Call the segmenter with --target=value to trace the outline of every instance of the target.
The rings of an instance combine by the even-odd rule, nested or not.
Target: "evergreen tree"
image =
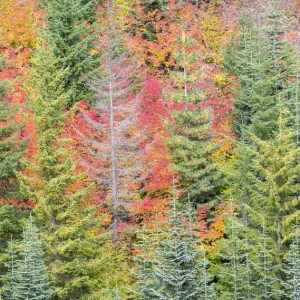
[[[6,271],[5,264],[8,258],[6,251],[8,242],[12,236],[15,238],[19,238],[22,231],[22,227],[19,221],[23,215],[14,208],[14,205],[22,204],[19,192],[19,183],[17,177],[17,172],[20,171],[20,160],[25,153],[26,144],[26,140],[22,139],[21,134],[21,127],[14,120],[15,107],[7,100],[6,93],[12,84],[7,80],[1,80],[0,83],[0,288],[1,286],[2,276]],[[6,59],[4,55],[0,55],[0,71],[1,73],[6,63]]]
[[[13,205],[1,205],[0,208],[0,287],[2,288],[4,276],[7,272],[7,263],[9,262],[10,258],[9,254],[7,250],[10,239],[18,239],[21,237],[22,229],[22,220],[23,214],[16,209]]]
[[[300,243],[298,233],[294,237],[291,242],[286,261],[286,268],[287,280],[285,286],[286,286],[285,293],[287,299],[295,300],[299,300],[300,298]]]
[[[247,243],[243,237],[246,231],[243,223],[238,220],[234,211],[236,208],[233,202],[231,205],[231,210],[230,215],[227,216],[225,224],[225,237],[219,243],[221,250],[220,256],[221,260],[212,268],[217,278],[216,290],[218,295],[218,299],[253,299],[253,294],[251,276],[251,259],[248,251]]]
[[[151,238],[150,232],[145,228],[142,230],[137,232],[137,236],[142,235],[141,240],[138,244],[138,256],[134,259],[137,266],[137,270],[134,275],[136,280],[135,291],[137,295],[138,299],[151,299],[151,293],[148,291],[152,289],[153,284],[152,279],[153,275],[151,265],[155,247],[155,242]]]
[[[11,105],[5,96],[10,86],[10,82],[7,80],[2,80],[0,83],[0,155],[0,199],[5,200],[5,202],[11,203],[11,201],[18,201],[19,200],[17,173],[20,169],[20,158],[25,154],[26,141],[21,139],[21,128],[14,120],[14,115],[15,109],[12,104]],[[6,58],[2,55],[0,57],[0,73],[6,64]]]
[[[190,221],[190,209],[185,207],[185,210],[178,202],[177,197],[174,197],[174,202],[170,203],[170,208],[168,221],[166,230],[156,234],[158,242],[157,247],[151,248],[153,249],[147,252],[147,258],[144,253],[142,257],[139,261],[140,267],[140,271],[137,277],[137,291],[139,295],[139,299],[179,299],[214,299],[214,292],[211,283],[211,279],[208,273],[208,265],[201,252],[196,249],[199,241],[191,227]],[[144,240],[143,246],[146,245]]]
[[[91,210],[91,206],[83,201],[89,190],[88,184],[82,184],[78,181],[85,178],[84,174],[76,171],[75,161],[71,148],[69,139],[65,137],[65,127],[67,115],[64,109],[70,97],[70,91],[65,91],[64,80],[65,72],[58,67],[59,63],[52,53],[50,49],[45,48],[35,56],[36,69],[32,72],[32,82],[34,86],[30,101],[35,115],[35,120],[38,127],[37,153],[34,159],[34,164],[25,163],[29,176],[22,178],[22,191],[24,196],[35,200],[36,204],[35,211],[37,221],[41,230],[41,239],[45,245],[47,264],[49,264],[56,287],[56,294],[59,299],[73,299],[92,293],[96,288],[97,284],[96,275],[100,268],[100,246],[101,235],[96,234],[97,219],[93,219],[93,214]]]
[[[45,21],[46,25],[43,35],[47,43],[52,47],[54,55],[57,60],[57,68],[65,70],[65,75],[63,79],[63,86],[64,90],[69,92],[68,106],[83,100],[90,100],[92,96],[92,92],[85,83],[85,76],[99,65],[99,59],[96,54],[94,42],[96,37],[96,30],[95,26],[97,18],[96,19],[97,0],[41,0],[40,2],[46,13]]]
[[[286,106],[288,106],[292,114],[294,110],[293,103],[289,100],[295,96],[295,84],[298,84],[290,78],[295,75],[295,51],[285,42],[283,42],[281,37],[282,33],[279,20],[281,16],[280,13],[274,12],[262,21],[260,16],[257,27],[251,21],[243,20],[241,37],[228,48],[225,60],[226,67],[229,72],[237,77],[240,83],[237,92],[237,97],[234,103],[233,118],[234,131],[240,138],[244,126],[247,126],[249,131],[263,139],[270,139],[277,128],[278,111],[277,107],[280,101],[284,101]],[[264,26],[259,25],[264,21],[268,24],[271,22],[272,26]]]
[[[28,222],[26,230],[24,231],[20,256],[21,256],[21,260],[15,260],[13,248],[11,251],[11,262],[9,268],[8,278],[9,282],[6,291],[6,299],[19,300],[23,299],[42,300],[50,299],[53,295],[53,291],[50,286],[48,271],[43,259],[44,254],[42,249],[42,245],[38,237],[37,227],[33,223],[32,218],[30,218]]]
[[[235,172],[232,194],[237,201],[242,233],[237,238],[240,244],[238,250],[245,254],[250,263],[249,273],[251,288],[251,294],[259,299],[281,299],[285,277],[283,261],[288,249],[288,242],[293,235],[293,229],[297,219],[299,198],[299,185],[297,181],[300,167],[297,163],[299,152],[294,141],[294,136],[289,126],[289,119],[285,116],[290,114],[281,109],[277,123],[278,130],[273,133],[274,140],[265,141],[252,134],[239,144],[237,165]],[[245,141],[250,141],[247,145]]]
[[[218,148],[218,145],[214,143],[211,125],[210,114],[208,110],[203,110],[200,105],[202,98],[201,92],[196,88],[195,83],[199,77],[198,71],[192,73],[192,67],[198,60],[198,53],[193,50],[194,40],[186,35],[183,30],[182,38],[179,42],[181,49],[176,55],[176,60],[178,69],[171,74],[174,84],[174,91],[170,96],[172,100],[179,104],[178,109],[174,109],[171,113],[173,120],[170,125],[171,140],[169,145],[172,157],[174,170],[181,175],[180,183],[184,191],[183,198],[187,199],[189,197],[193,203],[202,203],[214,200],[217,195],[219,195],[224,183],[223,177],[217,165],[212,161],[212,157]]]

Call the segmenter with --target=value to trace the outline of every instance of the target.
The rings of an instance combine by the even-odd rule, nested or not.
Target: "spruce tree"
[[[232,202],[230,203],[231,209],[230,214],[226,216],[225,227],[225,237],[218,242],[221,250],[220,255],[220,260],[213,267],[213,272],[217,278],[216,291],[219,299],[252,299],[254,294],[253,295],[251,276],[251,258],[249,255],[249,250],[247,246],[247,243],[244,237],[246,231],[243,222],[240,222],[235,212],[236,208],[236,204]]]
[[[17,173],[20,169],[20,158],[25,154],[26,141],[21,139],[21,126],[17,124],[14,120],[15,107],[10,103],[6,97],[6,92],[10,87],[10,83],[7,79],[0,81],[0,157],[0,199],[2,199],[9,204],[13,201],[17,202],[19,199]],[[6,64],[6,58],[2,55],[0,57],[0,73]]]
[[[20,212],[12,205],[1,205],[0,208],[0,288],[1,293],[4,277],[7,272],[7,264],[10,260],[9,252],[7,251],[9,242],[13,238],[15,240],[21,238],[22,228],[22,220],[24,216],[22,212]]]
[[[42,7],[46,13],[45,22],[46,26],[42,34],[47,43],[52,47],[54,56],[57,60],[57,67],[60,69],[65,69],[65,74],[63,84],[64,89],[69,92],[68,106],[83,100],[90,100],[92,96],[92,92],[85,83],[85,76],[92,71],[98,66],[99,62],[95,49],[96,30],[95,26],[97,18],[96,19],[97,0],[41,0],[40,2]]]
[[[11,237],[15,238],[19,238],[22,231],[22,227],[19,221],[22,218],[22,214],[15,209],[13,205],[23,204],[19,192],[19,182],[17,176],[18,171],[20,171],[20,160],[25,153],[26,144],[26,140],[22,139],[21,134],[21,126],[14,121],[14,115],[16,111],[16,107],[10,103],[6,96],[7,91],[11,88],[11,84],[9,80],[1,80],[0,83],[0,288],[1,286],[2,276],[6,272],[5,263],[8,259],[6,251],[7,244]],[[6,64],[6,59],[4,55],[0,55],[0,71],[1,73]]]
[[[157,247],[152,246],[150,251],[147,251],[147,258],[144,253],[139,261],[140,267],[140,272],[138,277],[137,290],[140,299],[176,299],[180,300],[187,299],[214,299],[214,291],[208,271],[208,264],[203,254],[197,247],[199,245],[199,241],[192,228],[190,223],[192,218],[190,215],[191,209],[178,203],[177,196],[174,195],[173,202],[170,203],[170,210],[166,229],[156,234]],[[143,246],[146,245],[144,240]]]
[[[290,109],[292,114],[295,109],[290,99],[294,97],[296,81],[292,80],[291,76],[294,76],[296,59],[295,52],[287,42],[283,42],[281,37],[282,33],[279,21],[281,17],[280,13],[276,12],[274,7],[273,12],[266,17],[266,20],[259,16],[258,26],[254,26],[253,22],[246,19],[241,21],[242,25],[242,33],[238,40],[233,43],[227,50],[225,61],[225,65],[228,72],[236,76],[239,82],[233,112],[233,119],[234,131],[240,138],[244,126],[247,126],[248,130],[263,139],[270,139],[278,127],[277,120],[279,116],[277,106],[280,101],[284,101],[286,106]],[[267,26],[259,25],[264,22]]]
[[[6,299],[19,300],[23,299],[42,300],[50,299],[53,295],[53,291],[50,285],[48,270],[44,262],[44,253],[42,249],[42,245],[38,237],[37,229],[33,222],[32,217],[29,218],[26,230],[24,230],[20,256],[20,260],[15,260],[13,248],[11,251],[11,262],[8,268],[9,272],[7,276],[9,281],[6,290]]]
[[[297,162],[299,155],[299,149],[295,146],[294,136],[289,124],[288,112],[283,108],[279,107],[277,126],[278,130],[273,132],[274,140],[266,141],[252,134],[245,139],[248,143],[243,142],[239,145],[236,172],[232,193],[239,206],[237,213],[241,220],[243,230],[242,239],[245,243],[242,247],[251,261],[250,270],[250,279],[252,287],[252,294],[263,299],[280,299],[285,281],[284,258],[288,250],[289,242],[294,234],[294,226],[297,222],[299,196],[299,185],[297,181],[299,170]]]
[[[290,246],[287,257],[286,258],[285,270],[287,278],[285,286],[285,295],[287,299],[295,300],[299,300],[300,298],[300,243],[298,231],[297,233],[293,238],[290,244]]]
[[[213,132],[211,126],[211,118],[210,113],[207,109],[203,110],[200,106],[202,99],[202,95],[195,85],[199,75],[199,71],[193,71],[193,66],[198,60],[199,53],[193,51],[194,40],[186,35],[184,31],[179,43],[181,50],[176,54],[177,70],[170,74],[173,80],[174,91],[169,96],[174,102],[179,104],[179,108],[171,111],[172,119],[169,130],[171,135],[171,140],[169,144],[174,169],[181,177],[180,182],[181,186],[184,190],[183,198],[187,200],[188,196],[193,203],[202,203],[214,200],[217,195],[219,195],[224,183],[222,175],[216,163],[212,161],[212,157],[218,148],[218,146],[213,140]]]
[[[36,67],[32,72],[32,87],[34,91],[31,95],[30,103],[33,109],[36,123],[38,127],[37,152],[33,163],[24,162],[28,176],[22,178],[22,190],[24,197],[33,199],[36,203],[35,211],[37,222],[41,230],[41,238],[45,246],[46,256],[56,288],[56,294],[59,299],[71,299],[81,297],[91,293],[96,287],[95,275],[99,270],[100,259],[99,240],[101,236],[92,233],[96,231],[97,220],[93,218],[91,208],[88,204],[84,204],[83,200],[89,190],[89,184],[80,184],[78,180],[86,178],[84,174],[76,172],[75,159],[70,144],[70,140],[65,135],[65,128],[67,115],[64,109],[70,98],[70,91],[66,91],[64,86],[65,70],[59,68],[59,63],[49,48],[45,48],[37,53],[34,63]]]

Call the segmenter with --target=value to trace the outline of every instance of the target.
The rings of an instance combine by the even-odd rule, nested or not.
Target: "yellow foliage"
[[[219,65],[223,65],[222,51],[223,47],[226,42],[232,35],[232,30],[228,30],[223,26],[221,18],[217,16],[213,10],[210,10],[202,14],[202,20],[201,24],[202,30],[202,41],[207,51],[205,54],[206,56],[206,60],[210,63],[216,63]]]

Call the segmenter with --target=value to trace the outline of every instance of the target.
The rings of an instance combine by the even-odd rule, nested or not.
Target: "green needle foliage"
[[[202,203],[214,200],[217,195],[219,195],[224,184],[223,176],[215,162],[212,161],[212,157],[218,148],[218,146],[213,140],[213,132],[211,126],[211,118],[208,110],[203,110],[200,106],[202,99],[201,91],[196,88],[195,84],[200,75],[198,71],[193,71],[192,67],[198,60],[198,53],[193,51],[194,40],[184,35],[179,42],[182,49],[176,54],[176,58],[178,69],[171,74],[174,84],[175,90],[168,96],[180,107],[171,112],[173,120],[170,125],[169,131],[171,135],[171,139],[169,146],[171,152],[174,170],[181,175],[180,184],[184,191],[183,198],[187,200],[188,196],[193,203]]]
[[[265,21],[267,25],[263,27],[258,27],[254,25],[249,21],[242,20],[242,26],[241,37],[228,48],[225,60],[226,69],[237,78],[240,84],[237,93],[233,111],[233,119],[234,131],[240,138],[244,127],[247,126],[249,131],[263,139],[271,139],[274,131],[278,129],[277,125],[278,113],[277,105],[283,100],[293,115],[294,108],[290,99],[295,95],[295,81],[291,80],[295,74],[296,57],[295,52],[287,43],[283,42],[281,37],[282,33],[280,22],[281,14],[274,12],[269,15]]]
[[[36,68],[32,74],[32,79],[35,93],[31,93],[31,104],[34,110],[35,120],[38,127],[37,153],[34,159],[34,164],[25,162],[29,176],[22,179],[22,190],[24,197],[35,200],[36,204],[35,211],[37,222],[41,230],[41,238],[44,244],[47,257],[47,263],[50,267],[52,278],[56,285],[56,294],[59,299],[71,299],[89,294],[96,288],[97,282],[95,275],[99,270],[99,251],[100,236],[91,234],[96,231],[97,219],[93,219],[93,213],[89,205],[82,203],[90,188],[87,184],[75,188],[76,182],[86,176],[82,173],[76,173],[76,167],[70,145],[70,140],[64,136],[67,115],[64,109],[70,98],[70,91],[65,91],[64,80],[65,72],[59,69],[59,63],[49,49],[44,49],[37,54],[35,60]]]
[[[4,275],[6,271],[5,262],[7,262],[9,258],[6,251],[8,243],[12,236],[19,239],[22,228],[20,221],[22,214],[15,209],[13,205],[22,204],[19,191],[19,182],[17,176],[18,173],[21,169],[20,164],[20,160],[25,153],[26,144],[26,140],[20,140],[21,128],[14,120],[15,107],[10,103],[6,97],[6,93],[10,89],[11,85],[10,81],[6,80],[1,80],[0,83],[0,289],[2,285],[2,275]],[[1,73],[6,64],[6,57],[0,54],[0,71]]]
[[[183,207],[174,196],[174,202],[170,203],[170,208],[168,220],[166,229],[161,232],[156,234],[157,243],[157,247],[148,247],[144,239],[142,246],[148,248],[146,254],[142,252],[143,253],[138,261],[139,267],[139,272],[137,278],[137,293],[140,299],[183,300],[192,299],[203,300],[214,299],[214,292],[210,277],[208,273],[208,264],[203,255],[199,249],[199,241],[191,226],[192,218],[190,205]]]
[[[49,299],[53,296],[54,292],[50,286],[48,270],[44,262],[44,253],[42,249],[42,245],[38,237],[37,229],[30,216],[26,229],[23,233],[23,238],[21,246],[20,257],[19,261],[15,259],[15,252],[12,245],[10,246],[11,258],[11,262],[8,269],[9,271],[7,277],[8,283],[5,294],[6,295],[5,299],[18,300],[30,299],[35,300],[45,300]]]
[[[294,227],[299,219],[299,186],[298,182],[299,168],[298,159],[300,150],[295,146],[294,135],[289,126],[288,112],[284,109],[278,112],[277,131],[273,132],[274,139],[266,141],[252,134],[239,144],[236,166],[233,175],[232,195],[236,200],[239,206],[237,212],[241,233],[236,236],[238,246],[237,250],[242,252],[238,255],[239,259],[245,255],[249,259],[250,267],[247,271],[249,273],[251,288],[251,294],[258,299],[281,299],[285,280],[284,260],[291,240],[295,233]],[[248,145],[245,141],[250,141]],[[247,261],[243,259],[247,266]]]
[[[0,292],[3,284],[4,276],[7,272],[7,265],[10,260],[10,256],[7,250],[9,242],[11,239],[17,240],[15,239],[20,239],[22,231],[22,222],[23,214],[17,210],[14,206],[10,205],[1,205],[0,208]]]
[[[15,106],[11,105],[5,96],[10,86],[10,82],[6,80],[0,82],[0,154],[0,198],[5,200],[9,203],[20,200],[18,191],[19,189],[17,177],[17,173],[20,169],[20,158],[25,154],[26,140],[20,141],[19,136],[22,128],[14,121]],[[6,64],[6,58],[2,55],[0,57],[0,73]]]
[[[65,70],[65,75],[63,79],[63,87],[65,91],[69,93],[68,106],[83,100],[91,100],[92,93],[85,83],[85,76],[99,65],[99,59],[96,53],[94,44],[96,37],[95,29],[97,1],[93,0],[41,0],[40,2],[46,13],[46,27],[43,33],[42,33],[47,43],[52,47],[54,56],[57,60],[57,67]]]
[[[295,300],[299,300],[300,298],[300,245],[299,232],[297,232],[291,242],[286,261],[286,267],[285,269],[287,277],[287,280],[285,285],[286,287],[285,292],[286,290],[286,294],[287,299]]]

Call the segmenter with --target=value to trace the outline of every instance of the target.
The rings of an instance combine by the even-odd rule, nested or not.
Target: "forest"
[[[229,300],[300,300],[300,0],[0,0],[0,300]]]

